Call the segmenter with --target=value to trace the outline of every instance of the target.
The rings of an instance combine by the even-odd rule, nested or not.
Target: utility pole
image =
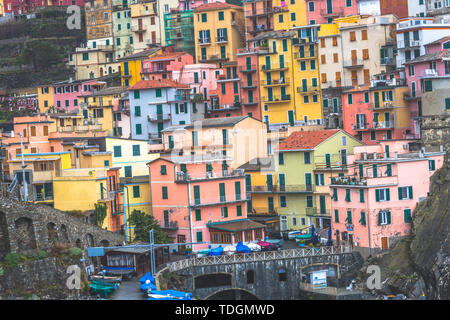
[[[25,174],[25,167],[26,167],[24,163],[24,153],[23,144],[22,133],[18,133],[20,134],[21,148],[21,152],[22,170],[22,174],[24,190],[24,201],[28,201],[28,188],[26,179]]]

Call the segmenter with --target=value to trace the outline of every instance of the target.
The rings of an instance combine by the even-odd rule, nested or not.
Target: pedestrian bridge
[[[156,275],[160,284],[162,273],[169,272],[174,273],[183,279],[185,289],[190,290],[197,299],[291,299],[300,299],[301,293],[300,289],[302,280],[309,279],[309,274],[315,270],[330,270],[330,283],[336,286],[344,285],[353,278],[363,263],[362,255],[345,246],[300,249],[302,248],[276,251],[258,252],[247,254],[238,254],[186,259],[168,263],[166,267]]]

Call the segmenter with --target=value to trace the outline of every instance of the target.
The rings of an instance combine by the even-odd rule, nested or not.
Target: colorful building
[[[272,188],[279,196],[279,210],[281,230],[298,230],[314,225],[318,228],[325,228],[330,225],[330,191],[328,187],[329,180],[333,172],[345,173],[347,169],[348,156],[353,153],[353,148],[363,144],[344,131],[335,129],[307,131],[297,131],[293,133],[285,140],[281,142],[278,149],[275,153],[276,164],[275,171],[278,175],[278,185],[273,185],[269,179],[266,184],[266,188]]]
[[[304,0],[291,1],[277,0],[273,0],[273,16],[274,30],[281,30],[288,31],[297,26],[304,26],[308,24],[306,17],[306,6]]]
[[[250,0],[243,2],[244,11],[245,15],[245,23],[246,37],[248,41],[260,33],[269,31],[273,31],[274,26],[273,17],[273,0]]]
[[[267,157],[267,129],[264,123],[248,116],[240,116],[238,117],[225,117],[213,118],[195,121],[191,124],[174,126],[162,130],[162,141],[165,152],[174,155],[192,155],[208,157],[215,156],[222,159],[225,171],[230,163],[233,170],[255,158],[262,158]]]
[[[131,11],[130,4],[128,4],[128,0],[112,0],[112,14],[113,28],[114,46],[115,50],[114,55],[116,59],[117,59],[130,54],[133,52],[133,46],[134,42],[132,29],[131,26]]]
[[[151,48],[134,53],[118,59],[116,60],[120,63],[121,81],[122,86],[127,87],[132,86],[142,79],[141,75],[141,71],[143,66],[143,60],[148,58],[161,52],[161,47],[158,46]]]
[[[87,47],[96,49],[99,46],[113,47],[113,32],[112,1],[94,0],[88,0],[85,4],[85,12]]]
[[[141,71],[141,76],[142,74],[144,80],[159,80],[166,79],[173,80],[173,71],[178,71],[183,70],[186,65],[193,64],[193,56],[187,53],[183,52],[164,52],[166,53],[159,54],[146,59],[143,62],[143,67]]]
[[[360,140],[367,144],[375,144],[381,140],[404,139],[415,138],[410,131],[410,111],[404,97],[408,91],[408,87],[396,78],[392,80],[374,80],[371,86],[361,86],[358,88],[344,91],[342,96],[343,102],[343,114],[344,130],[352,134]]]
[[[75,52],[70,54],[69,57],[68,65],[74,67],[76,71],[75,76],[76,80],[94,79],[120,72],[120,64],[114,60],[114,48],[113,44],[92,44],[92,47],[80,47],[76,48]]]
[[[161,132],[163,129],[176,124],[188,124],[197,119],[203,118],[204,111],[203,106],[200,105],[194,109],[194,105],[191,98],[189,86],[166,79],[161,80],[143,80],[128,88],[129,92],[132,139],[148,139],[151,143],[156,144],[161,143],[162,136]]]
[[[177,51],[185,52],[195,57],[194,23],[193,16],[193,10],[185,10],[173,9],[169,12],[164,14],[164,23],[165,37],[167,46],[173,46],[176,52]],[[188,5],[191,3],[187,1],[181,2],[180,0],[180,5],[183,3]]]
[[[220,68],[222,63],[236,60],[236,55],[237,49],[245,46],[245,25],[243,8],[232,4],[215,2],[217,3],[206,3],[194,9],[194,27],[195,45],[196,63],[216,63]]]
[[[332,1],[328,0],[321,0],[317,1],[306,1],[306,16],[307,24],[329,24],[333,23],[333,20],[339,17],[345,17],[359,14],[358,13],[358,8],[356,0],[336,0]]]
[[[348,156],[349,170],[348,175],[332,178],[330,188],[332,189],[333,199],[331,204],[332,214],[332,230],[333,238],[338,244],[345,243],[367,250],[373,254],[375,249],[386,249],[392,246],[394,241],[400,237],[410,234],[413,212],[418,202],[426,198],[430,188],[430,177],[443,165],[444,157],[444,152],[431,153],[422,151],[416,152],[409,152],[408,141],[383,141],[379,145],[354,147],[354,155]]]
[[[169,159],[160,158],[149,163],[152,214],[159,222],[161,226],[176,243],[191,242],[211,242],[212,246],[236,244],[240,241],[250,241],[264,239],[264,226],[260,224],[247,219],[246,200],[243,170],[223,170],[221,162],[216,160],[190,161],[189,157],[173,158]],[[208,243],[191,246],[194,252],[207,248]]]

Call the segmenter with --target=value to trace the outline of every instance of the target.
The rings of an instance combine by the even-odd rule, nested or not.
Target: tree
[[[36,40],[28,43],[22,55],[18,61],[25,64],[29,64],[33,65],[34,70],[37,71],[47,70],[58,63],[60,59],[57,48],[50,43],[46,41]]]
[[[166,234],[160,227],[157,220],[153,216],[144,213],[138,210],[133,210],[130,216],[129,223],[134,226],[134,241],[140,241],[149,242],[149,232],[152,228],[154,231],[154,240],[156,244],[170,243],[171,241]]]
[[[106,204],[101,204],[95,203],[94,205],[95,207],[94,212],[97,225],[100,227],[103,225],[103,222],[107,214],[107,208]]]

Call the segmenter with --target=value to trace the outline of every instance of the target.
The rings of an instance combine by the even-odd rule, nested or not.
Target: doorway
[[[185,235],[177,235],[177,243],[184,243],[186,242],[186,238]],[[178,245],[178,252],[181,254],[185,254],[186,248],[186,246],[184,245]]]
[[[382,248],[383,250],[388,249],[388,239],[387,237],[383,237],[381,238],[381,242]]]

